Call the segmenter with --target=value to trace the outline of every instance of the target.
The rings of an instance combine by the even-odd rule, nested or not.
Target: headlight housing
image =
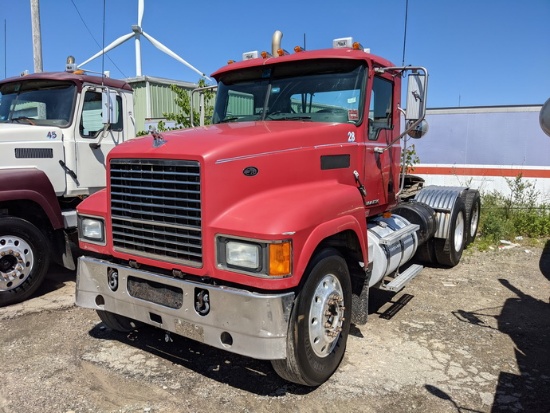
[[[269,241],[231,238],[224,236],[217,236],[217,256],[218,266],[232,271],[244,273],[260,277],[285,277],[290,276],[292,272],[291,257],[291,240],[273,241]]]
[[[105,227],[104,220],[100,218],[87,216],[82,216],[78,215],[78,230],[79,240],[92,243],[101,245],[105,245]]]

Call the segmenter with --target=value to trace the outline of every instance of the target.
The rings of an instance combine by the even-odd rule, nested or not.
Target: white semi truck
[[[105,162],[108,152],[119,143],[135,136],[133,90],[127,82],[102,76],[91,76],[75,70],[74,64],[68,64],[65,72],[38,73],[0,80],[0,307],[25,300],[40,286],[52,260],[70,269],[76,269],[70,246],[76,246],[76,205],[84,198],[105,186]]]

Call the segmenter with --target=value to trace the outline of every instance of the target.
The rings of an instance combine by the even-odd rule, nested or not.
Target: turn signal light
[[[268,276],[283,276],[290,275],[291,271],[291,245],[290,240],[286,242],[269,244],[269,269]]]

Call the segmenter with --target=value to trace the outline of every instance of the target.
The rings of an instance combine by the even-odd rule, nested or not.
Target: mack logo
[[[258,170],[256,167],[250,166],[243,170],[243,174],[246,176],[253,176],[257,175],[259,171]]]

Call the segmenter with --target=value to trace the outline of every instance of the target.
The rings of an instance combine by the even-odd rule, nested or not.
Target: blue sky
[[[430,74],[428,107],[541,104],[550,97],[550,0],[409,0],[405,64],[426,66]],[[240,60],[243,52],[271,49],[271,36],[276,29],[283,32],[282,46],[289,51],[296,45],[303,45],[305,36],[307,49],[330,47],[334,38],[351,36],[374,53],[385,57],[398,65],[402,64],[405,11],[406,0],[357,0],[335,1],[321,0],[299,1],[282,0],[269,2],[242,0],[213,0],[206,2],[178,0],[146,0],[142,29],[208,76],[230,59]],[[73,54],[78,62],[84,61],[103,48],[103,6],[105,2],[105,45],[131,31],[131,26],[137,23],[137,0],[40,0],[40,8],[44,71],[63,71],[66,57]],[[33,58],[30,7],[30,0],[0,0],[0,74],[1,78],[17,75],[24,70],[33,71]],[[200,76],[182,64],[165,55],[142,37],[142,70],[145,75],[196,82]],[[103,66],[115,78],[135,77],[135,42],[131,39],[108,54]],[[103,61],[99,58],[84,67],[89,70],[101,71]]]

